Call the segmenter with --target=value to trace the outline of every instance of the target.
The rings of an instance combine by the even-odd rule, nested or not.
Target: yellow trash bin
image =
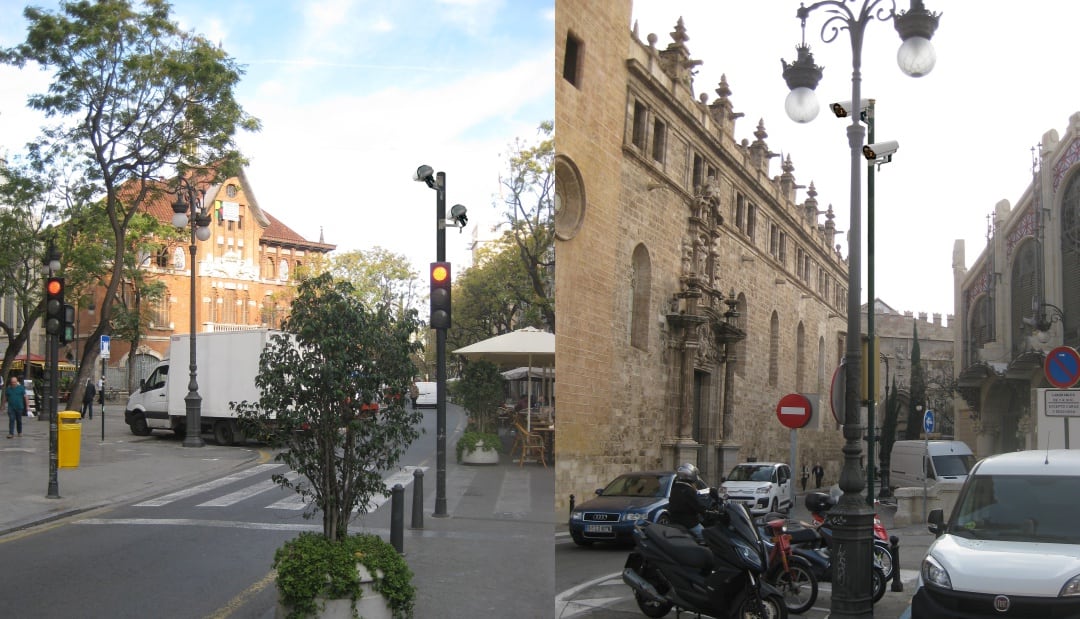
[[[58,424],[58,468],[77,468],[80,460],[81,432],[81,412],[68,410],[57,412]]]

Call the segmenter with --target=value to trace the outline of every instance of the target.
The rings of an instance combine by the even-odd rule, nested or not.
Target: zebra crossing
[[[262,464],[168,494],[134,504],[134,507],[151,508],[164,507],[185,500],[194,498],[240,482],[259,479],[254,483],[196,504],[196,508],[219,508],[228,507],[251,500],[280,486],[269,477],[274,474],[283,472],[285,464]],[[403,467],[383,479],[387,487],[392,489],[397,483],[407,487],[412,481],[416,470],[427,471],[429,467],[425,466],[420,467],[408,465]],[[299,493],[292,494],[266,505],[266,509],[297,511],[305,509],[308,505]],[[372,498],[365,511],[369,513],[373,512],[390,499],[390,495],[379,494]],[[283,473],[287,479],[294,482],[300,478],[300,474],[292,469]]]

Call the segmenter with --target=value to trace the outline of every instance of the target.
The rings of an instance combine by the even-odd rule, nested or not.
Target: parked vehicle
[[[875,564],[881,568],[886,578],[891,578],[894,563],[892,554],[891,539],[883,523],[876,512],[873,520],[874,545],[873,549]],[[840,489],[835,486],[835,492],[826,493],[820,492],[813,492],[806,495],[804,503],[810,513],[815,525],[820,527],[825,521],[825,514],[838,502]],[[879,502],[875,500],[875,508]]]
[[[822,521],[793,534],[792,550],[795,555],[806,560],[819,581],[831,582],[831,571],[832,529],[826,522]],[[879,601],[885,594],[888,581],[886,573],[882,568],[881,551],[887,556],[891,575],[892,557],[888,543],[875,536],[873,540],[874,552],[871,580],[873,603]],[[806,506],[812,513],[823,508],[827,509],[833,504],[829,494],[817,492],[806,496]]]
[[[970,448],[963,441],[933,440],[905,440],[895,442],[890,456],[889,477],[889,488],[908,487],[922,487],[924,478],[927,484],[933,484],[940,480],[963,482],[976,460]]]
[[[750,513],[756,515],[771,512],[787,512],[793,505],[790,468],[786,463],[755,463],[737,464],[722,483],[721,487],[728,500],[734,500],[744,505]]]
[[[437,405],[437,386],[436,382],[416,382],[416,395],[414,405],[418,408],[435,408]]]
[[[712,492],[711,515],[705,523],[703,545],[681,527],[649,523],[634,528],[635,550],[628,556],[622,575],[623,581],[633,589],[639,609],[648,617],[664,617],[672,609],[722,618],[759,619],[784,619],[788,613],[781,593],[763,579],[767,566],[764,544],[742,503],[721,500],[716,492]]]
[[[598,541],[611,542],[632,542],[634,526],[639,522],[647,520],[664,524],[668,522],[667,511],[670,494],[675,476],[675,471],[640,471],[623,474],[617,477],[604,488],[595,490],[597,496],[574,506],[570,516],[569,528],[572,539],[577,545],[586,546]],[[709,490],[707,483],[699,478],[695,484],[701,494]]]
[[[810,609],[817,600],[818,590],[818,579],[808,560],[794,553],[792,545],[795,541],[807,542],[815,539],[819,536],[813,529],[794,523],[794,535],[789,529],[789,522],[784,515],[777,513],[770,513],[753,520],[766,547],[768,568],[764,579],[782,593],[787,611],[792,614],[801,614]]]
[[[275,331],[261,329],[257,330],[196,334],[196,351],[198,392],[201,397],[200,432],[212,431],[218,444],[241,444],[246,440],[237,424],[237,414],[230,409],[229,402],[254,401],[261,397],[255,383],[261,353]],[[125,409],[125,421],[136,436],[147,436],[155,429],[168,430],[182,436],[188,429],[185,398],[188,394],[190,354],[189,335],[173,335],[170,341],[169,357],[153,367],[149,376],[141,381],[140,389],[129,397]]]
[[[932,510],[928,517],[930,531],[936,536],[922,562],[917,588],[912,601],[912,619],[960,616],[973,619],[988,617],[1080,617],[1080,529],[1075,520],[1080,507],[1080,450],[1039,450],[1005,453],[982,459],[970,472],[947,521],[941,509]]]

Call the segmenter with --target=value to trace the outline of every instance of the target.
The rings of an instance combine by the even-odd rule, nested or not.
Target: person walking
[[[815,488],[822,488],[822,482],[824,474],[824,470],[820,463],[816,463],[812,469],[812,473],[815,479]]]
[[[10,379],[8,386],[4,388],[2,400],[6,402],[9,419],[9,432],[6,438],[10,439],[15,436],[22,437],[22,418],[25,411],[28,410],[28,399],[25,387],[19,383],[18,377],[13,375]]]
[[[806,492],[807,483],[810,475],[808,467],[805,465],[803,465],[801,473],[801,485],[802,491]]]
[[[82,411],[81,417],[86,418],[89,414],[89,419],[93,420],[94,397],[97,391],[93,383],[90,379],[87,379],[83,396]]]

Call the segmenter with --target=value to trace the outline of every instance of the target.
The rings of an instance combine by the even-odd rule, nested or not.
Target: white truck
[[[260,394],[255,384],[261,353],[276,331],[261,329],[244,331],[204,333],[196,334],[197,383],[201,402],[201,432],[212,431],[216,442],[222,445],[241,444],[245,440],[237,424],[237,415],[229,406],[229,402],[258,401]],[[171,336],[169,357],[155,365],[149,376],[141,381],[140,388],[129,397],[125,409],[125,421],[136,436],[146,436],[156,429],[169,430],[181,435],[186,432],[187,414],[185,398],[189,392],[190,335]]]

